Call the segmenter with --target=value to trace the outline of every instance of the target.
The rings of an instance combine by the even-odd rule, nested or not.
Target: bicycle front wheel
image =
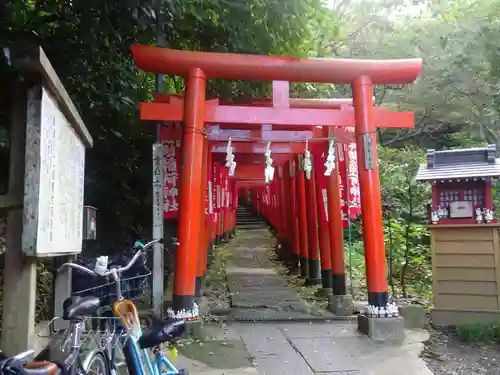
[[[110,367],[106,359],[105,355],[101,352],[96,352],[88,362],[87,368],[84,369],[87,375],[112,375]]]

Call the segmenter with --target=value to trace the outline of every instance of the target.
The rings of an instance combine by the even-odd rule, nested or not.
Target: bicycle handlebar
[[[111,269],[102,274],[98,274],[94,271],[88,268],[78,264],[74,263],[65,263],[61,265],[57,271],[59,273],[62,269],[67,268],[74,268],[93,276],[99,276],[103,277],[115,274],[120,274],[130,269],[134,265],[141,255],[147,251],[151,247],[155,244],[164,242],[163,238],[155,240],[149,242],[144,245],[136,241],[135,247],[140,247],[136,253],[127,265],[123,267]]]

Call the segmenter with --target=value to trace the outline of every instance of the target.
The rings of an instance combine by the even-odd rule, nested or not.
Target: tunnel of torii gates
[[[307,59],[254,55],[184,51],[133,44],[132,51],[136,66],[146,72],[182,76],[185,81],[185,91],[182,97],[157,94],[153,103],[141,102],[141,119],[165,122],[164,138],[183,140],[179,153],[181,157],[178,222],[179,245],[177,249],[171,315],[194,319],[197,287],[206,269],[207,250],[212,241],[234,229],[237,198],[251,192],[252,203],[276,230],[279,241],[300,261],[300,272],[311,284],[320,283],[341,297],[347,294],[344,263],[342,210],[337,157],[335,171],[325,177],[324,158],[329,154],[332,138],[338,143],[356,143],[356,148],[369,306],[383,310],[389,305],[379,177],[376,148],[376,127],[410,128],[414,125],[413,112],[394,112],[373,105],[373,84],[404,84],[414,82],[420,73],[422,59],[384,60],[325,59]],[[240,103],[206,98],[206,79],[259,80],[274,82],[272,99],[258,99]],[[353,100],[310,100],[289,98],[289,82],[348,84],[352,87]],[[237,168],[230,179],[224,162],[230,141]],[[269,147],[273,166],[279,170],[266,185],[264,167],[269,158],[264,155]],[[327,192],[326,211],[323,196],[323,189]],[[175,135],[175,123],[181,132]],[[309,151],[313,158],[309,164]],[[221,189],[228,193],[220,194]]]

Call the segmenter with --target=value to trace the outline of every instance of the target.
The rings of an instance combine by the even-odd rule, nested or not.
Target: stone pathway
[[[237,237],[230,246],[233,252],[231,260],[226,269],[231,298],[231,311],[228,317],[229,325],[205,325],[203,329],[209,339],[194,343],[180,351],[184,356],[179,359],[179,363],[187,368],[191,375],[315,375],[433,375],[419,355],[423,349],[423,342],[429,338],[427,331],[408,331],[403,346],[394,347],[377,345],[358,332],[356,321],[352,319],[338,318],[329,312],[310,305],[303,301],[276,270],[268,254],[276,243],[266,226],[250,218],[248,214],[244,217],[243,224],[238,230]]]
[[[423,348],[422,342],[428,339],[428,333],[422,330],[408,331],[403,345],[396,347],[385,347],[374,344],[356,330],[356,325],[343,323],[265,323],[259,324],[235,323],[223,328],[211,326],[216,334],[213,342],[206,342],[191,349],[191,353],[196,350],[204,354],[196,356],[197,360],[180,357],[179,364],[188,369],[191,375],[243,375],[247,374],[260,375],[433,375],[419,355]]]
[[[422,343],[429,335],[424,331],[408,331],[405,343],[399,347],[384,347],[378,346],[371,342],[363,335],[357,332],[355,325],[342,323],[288,323],[272,325],[264,324],[256,325],[242,324],[234,328],[241,334],[242,339],[250,353],[254,356],[259,374],[264,375],[284,374],[289,375],[311,375],[315,374],[334,375],[433,375],[419,355],[423,347]]]
[[[276,245],[276,241],[266,227],[254,228],[239,229],[237,237],[233,245],[233,254],[230,262],[226,270],[229,290],[231,294],[232,308],[229,319],[235,321],[280,321],[301,320],[306,321],[315,320],[336,319],[336,316],[327,311],[308,304],[300,298],[294,290],[287,285],[287,281],[278,273],[269,257],[270,250]]]

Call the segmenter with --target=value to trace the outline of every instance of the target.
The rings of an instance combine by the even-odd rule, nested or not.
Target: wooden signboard
[[[26,133],[26,165],[24,191],[24,221],[22,241],[23,252],[27,255],[41,257],[60,255],[76,254],[82,251],[85,151],[86,145],[61,110],[55,97],[44,86],[35,86],[28,91]]]

